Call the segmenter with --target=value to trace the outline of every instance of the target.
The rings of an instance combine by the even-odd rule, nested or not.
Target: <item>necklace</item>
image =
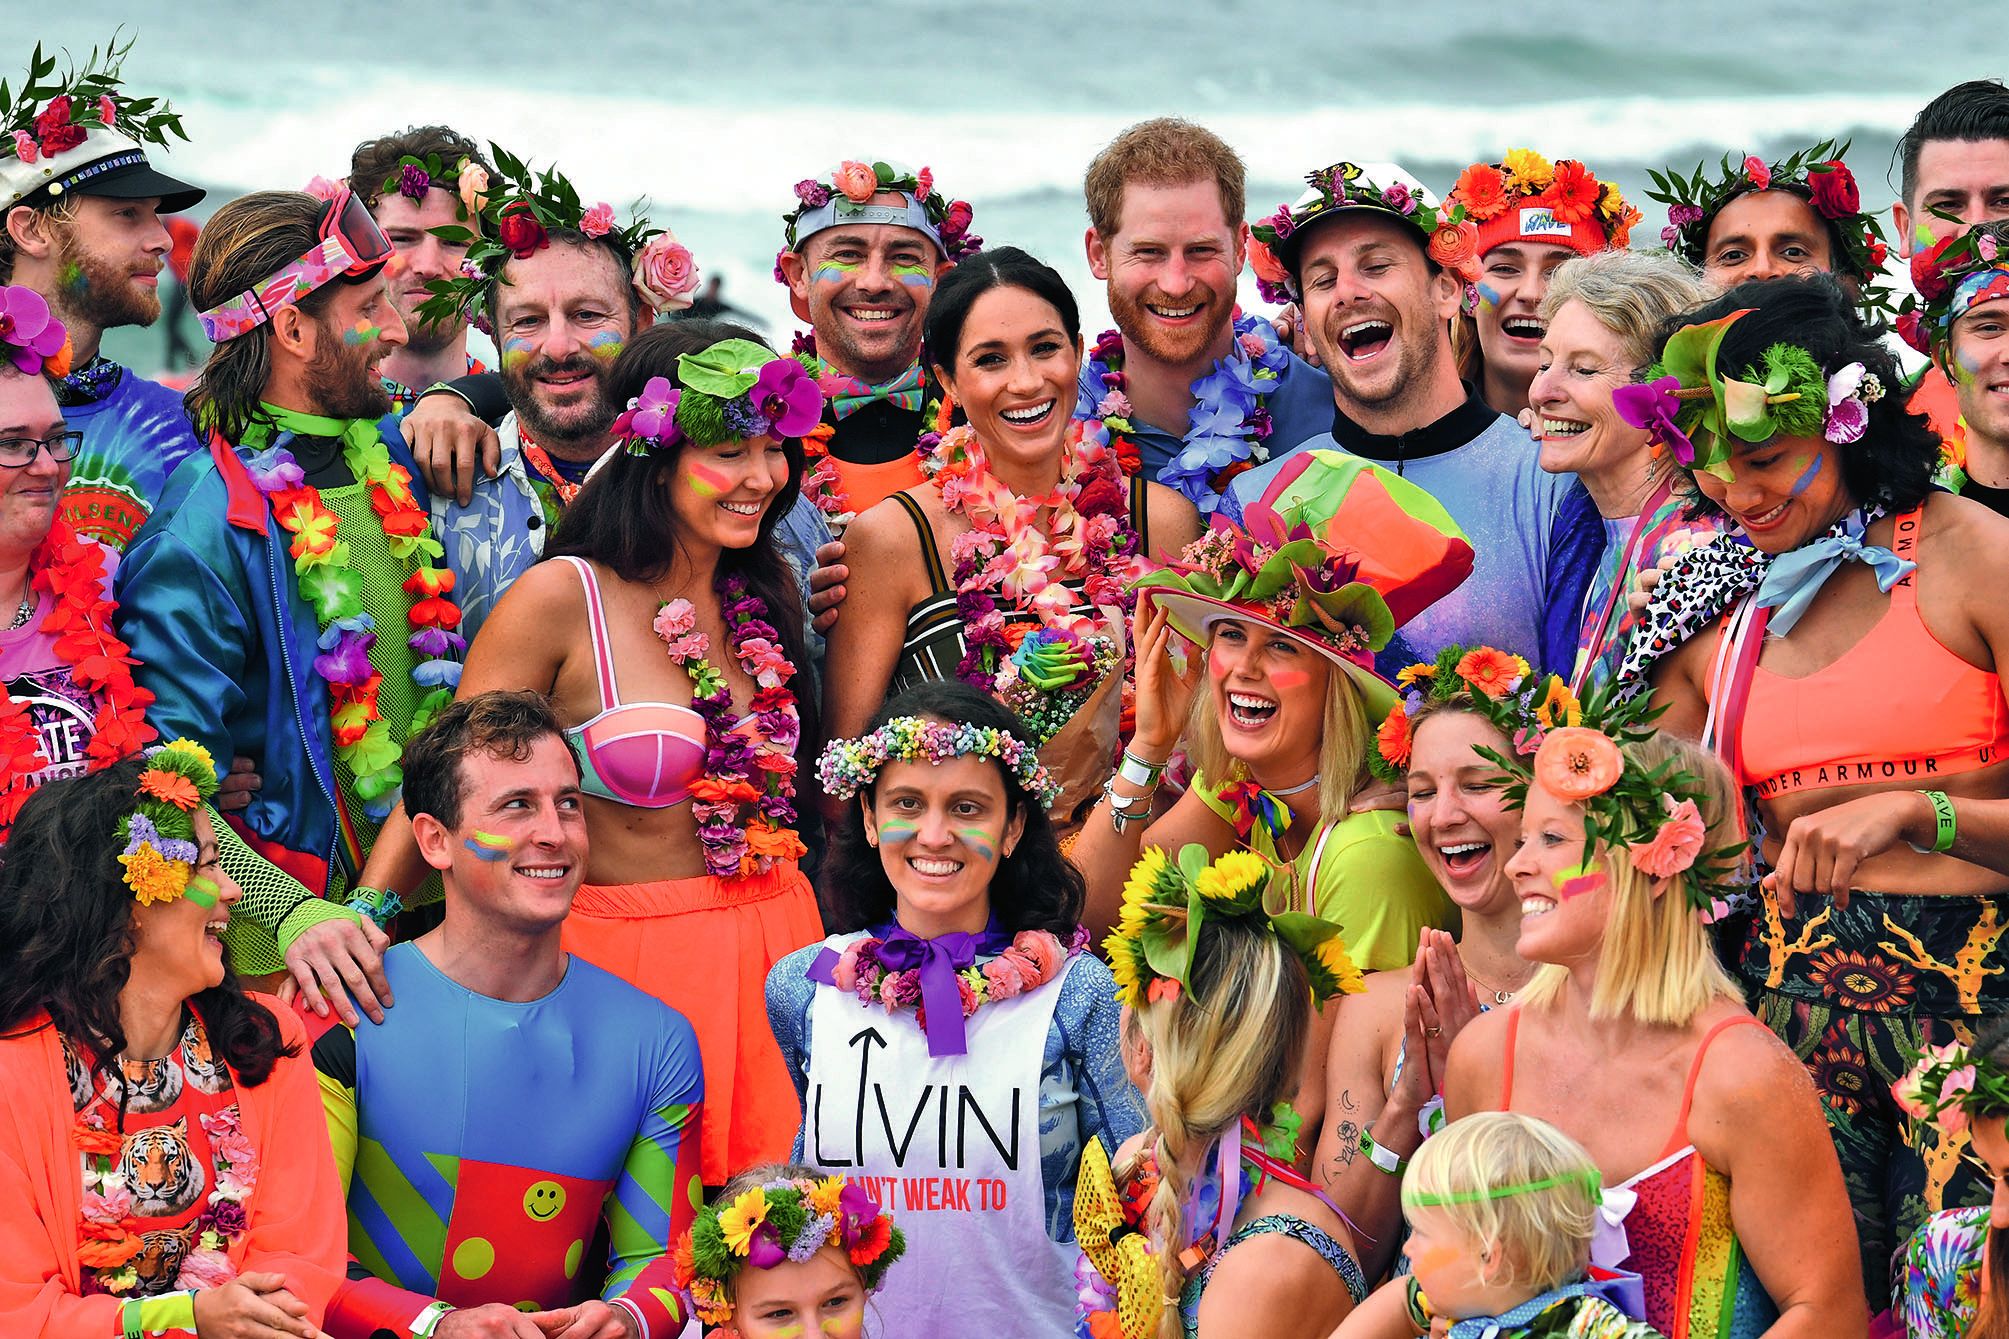
[[[24,583],[23,595],[16,612],[9,626],[9,630],[19,629],[26,624],[35,606],[35,594],[31,583]]]
[[[1321,781],[1321,774],[1315,771],[1312,776],[1303,782],[1287,788],[1274,788],[1269,790],[1269,794],[1279,797],[1286,797],[1298,794],[1315,787]]]
[[[1157,480],[1192,500],[1204,518],[1214,512],[1233,477],[1270,459],[1266,442],[1274,430],[1266,404],[1289,365],[1289,356],[1269,322],[1258,316],[1238,316],[1233,323],[1234,338],[1227,357],[1216,361],[1211,371],[1191,384],[1194,401],[1180,450],[1158,473]],[[1109,330],[1096,340],[1086,366],[1091,378],[1109,389],[1094,410],[1116,433],[1133,434],[1124,365],[1124,341],[1119,331]],[[1126,473],[1135,473],[1142,463],[1134,445],[1120,440],[1116,449]]]
[[[1505,1006],[1527,983],[1523,981],[1510,990],[1501,990],[1477,977],[1467,967],[1466,974],[1468,979],[1485,991],[1492,995],[1494,1005]]]

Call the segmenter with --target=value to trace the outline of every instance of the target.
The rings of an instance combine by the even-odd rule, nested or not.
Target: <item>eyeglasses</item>
[[[32,465],[41,451],[45,448],[53,461],[61,463],[73,460],[81,447],[83,432],[76,430],[65,430],[42,439],[30,438],[0,438],[0,467],[19,468]]]

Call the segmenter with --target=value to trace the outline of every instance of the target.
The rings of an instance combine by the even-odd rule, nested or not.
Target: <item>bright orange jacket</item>
[[[0,1215],[0,1334],[13,1339],[116,1339],[122,1298],[106,1295],[80,1296],[81,1268],[77,1252],[83,1175],[72,1137],[75,1119],[57,1033],[46,1025],[0,1042]],[[244,1132],[258,1149],[259,1170],[248,1204],[249,1229],[231,1244],[228,1254],[240,1272],[278,1272],[317,1325],[342,1276],[347,1242],[344,1206],[303,1026],[293,1010],[264,995],[253,996],[278,1018],[283,1035],[300,1053],[280,1058],[265,1083],[251,1088],[233,1074]]]

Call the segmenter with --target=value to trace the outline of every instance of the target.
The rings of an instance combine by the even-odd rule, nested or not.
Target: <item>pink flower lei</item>
[[[800,724],[795,696],[785,685],[795,672],[764,604],[740,574],[721,574],[714,588],[727,624],[732,652],[743,671],[757,684],[746,714],[733,714],[731,691],[722,673],[707,660],[708,640],[695,629],[694,611],[688,600],[665,601],[653,625],[673,661],[690,677],[694,707],[706,724],[704,773],[691,786],[692,809],[709,874],[727,879],[770,871],[780,861],[799,859],[806,850],[795,832],[794,780]]]
[[[1087,930],[1077,926],[1066,942],[1050,932],[1031,930],[1017,932],[1010,946],[991,959],[963,969],[957,976],[964,1019],[973,1016],[982,1006],[1033,992],[1057,977],[1088,942]],[[855,995],[864,1006],[877,1005],[891,1012],[914,1008],[918,1025],[926,1027],[919,968],[890,971],[878,959],[881,938],[865,937],[844,948],[831,971],[836,988]]]

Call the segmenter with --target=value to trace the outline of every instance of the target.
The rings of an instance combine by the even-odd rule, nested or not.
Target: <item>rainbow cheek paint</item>
[[[831,260],[820,263],[811,276],[813,282],[834,284],[844,282],[862,267],[856,264]]]
[[[917,825],[911,821],[900,819],[888,819],[879,825],[878,834],[880,841],[887,844],[897,844],[913,840],[917,834]]]
[[[217,884],[205,876],[192,875],[188,881],[184,890],[186,898],[196,905],[205,909],[213,909],[220,900],[220,890]]]
[[[1824,457],[1817,453],[1792,486],[1790,492],[1791,496],[1798,497],[1810,487],[1821,472]]]
[[[505,337],[502,342],[502,363],[504,370],[514,373],[521,370],[531,359],[536,349],[532,340],[520,337]]]
[[[693,492],[702,499],[713,500],[723,496],[735,486],[736,480],[728,473],[708,465],[701,460],[687,456],[687,475]]]
[[[901,283],[909,287],[924,288],[933,288],[935,281],[933,268],[925,265],[895,265],[890,267],[890,273]]]
[[[589,337],[584,341],[587,348],[596,358],[610,362],[619,356],[624,346],[624,337],[620,332],[612,330],[603,330]]]
[[[978,858],[987,863],[995,861],[996,849],[991,836],[986,829],[980,827],[956,828],[956,835]]]
[[[1607,876],[1601,868],[1591,868],[1580,864],[1556,873],[1551,879],[1560,899],[1565,901],[1597,892],[1607,885]]]
[[[506,837],[477,830],[464,843],[465,847],[479,859],[492,864],[508,858],[512,848],[512,842]]]

